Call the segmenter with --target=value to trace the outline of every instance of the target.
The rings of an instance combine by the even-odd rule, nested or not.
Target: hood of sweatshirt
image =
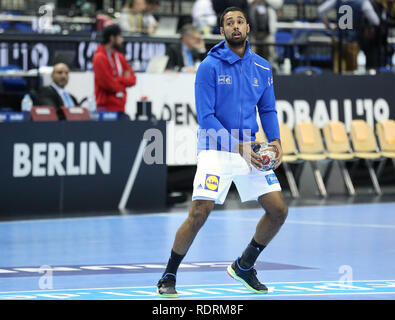
[[[252,53],[250,49],[250,46],[249,41],[246,41],[246,48],[244,56],[242,57],[239,56],[230,49],[225,40],[223,40],[212,48],[208,53],[208,55],[229,63],[229,64],[233,64],[238,61],[241,60],[248,60],[252,57]]]

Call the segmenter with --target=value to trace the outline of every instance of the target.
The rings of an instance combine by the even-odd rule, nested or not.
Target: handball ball
[[[264,171],[272,170],[277,163],[279,161],[274,159],[278,156],[279,152],[276,146],[270,145],[269,146],[267,142],[263,142],[265,143],[255,145],[252,150],[261,157],[262,167],[260,168],[257,170]]]

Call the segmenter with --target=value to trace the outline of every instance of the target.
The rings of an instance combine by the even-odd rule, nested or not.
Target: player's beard
[[[225,38],[227,42],[231,47],[236,49],[244,46],[247,39],[247,34],[239,39],[235,39],[231,36],[233,35],[227,36],[225,33]]]

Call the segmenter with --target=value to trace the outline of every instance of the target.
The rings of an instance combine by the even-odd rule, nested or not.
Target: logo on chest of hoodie
[[[232,76],[228,75],[219,75],[218,78],[218,82],[219,86],[221,84],[226,84],[231,85],[232,83]]]

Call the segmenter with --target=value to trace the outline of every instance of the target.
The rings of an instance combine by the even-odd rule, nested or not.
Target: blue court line
[[[376,228],[391,229],[395,229],[395,225],[372,224],[361,224],[334,222],[308,221],[310,220],[291,220],[287,219],[284,223],[293,224],[310,225],[323,226],[346,227],[359,227]],[[247,221],[256,222],[258,218],[252,218],[234,217],[233,220],[242,221]],[[228,220],[228,218],[224,217],[210,217],[211,220]]]
[[[395,298],[395,280],[362,280],[349,282],[331,281],[286,282],[267,283],[269,294],[252,294],[240,284],[221,284],[199,285],[181,285],[176,287],[179,295],[179,299],[233,299],[237,298],[248,299],[258,298],[262,299],[274,297],[329,296],[360,295],[391,295],[391,298]],[[142,300],[163,299],[158,297],[156,293],[156,287],[152,286],[144,286],[140,287],[104,288],[81,289],[43,290],[30,291],[0,292],[0,300],[115,300],[125,299],[132,300]]]

